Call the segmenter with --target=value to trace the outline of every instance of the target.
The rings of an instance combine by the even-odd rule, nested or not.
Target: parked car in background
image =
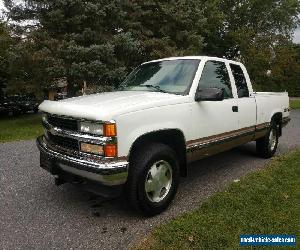
[[[16,101],[16,98],[11,96],[7,97],[5,97],[1,100],[0,101],[0,114],[3,115],[18,115],[22,113],[21,107],[18,101]]]
[[[0,114],[9,115],[13,115],[13,116],[27,113],[28,112],[32,112],[37,113],[38,111],[39,102],[37,100],[35,96],[31,94],[27,94],[21,95],[15,94],[17,95],[10,95],[5,97],[1,100],[0,101]]]
[[[0,99],[0,116],[2,114],[6,114],[7,112],[7,108],[5,106],[5,99],[3,98],[4,99]]]
[[[40,166],[56,176],[56,184],[61,184],[65,182],[80,183],[89,187],[93,186],[103,190],[111,190],[119,188],[124,191],[131,205],[149,216],[157,214],[165,210],[175,196],[180,176],[186,176],[188,163],[255,140],[258,155],[265,158],[272,157],[275,153],[283,128],[289,121],[289,99],[287,93],[261,92],[254,92],[245,66],[241,63],[220,58],[195,56],[162,59],[144,63],[132,72],[121,85],[119,91],[84,96],[58,101],[44,101],[40,106],[40,110],[44,112],[43,119],[45,134],[37,139],[37,145],[40,151]]]
[[[18,103],[22,112],[22,113],[26,113],[31,111],[32,112],[37,113],[38,111],[39,102],[37,100],[35,96],[31,95],[22,95],[24,96],[19,96],[18,101]]]

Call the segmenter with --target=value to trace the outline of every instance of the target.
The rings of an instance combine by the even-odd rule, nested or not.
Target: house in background
[[[59,100],[67,98],[67,88],[68,84],[66,78],[61,78],[56,80],[56,81],[44,88],[44,100]],[[108,85],[100,85],[89,83],[85,81],[75,81],[74,83],[74,87],[76,91],[75,97],[76,96],[87,95],[96,93],[107,92],[113,91],[115,89],[114,84]]]
[[[58,96],[66,96],[67,92],[67,83],[66,78],[61,78],[59,79],[58,79],[54,82],[48,86],[44,89],[44,99],[52,100],[56,100]],[[60,97],[59,99],[61,99]]]

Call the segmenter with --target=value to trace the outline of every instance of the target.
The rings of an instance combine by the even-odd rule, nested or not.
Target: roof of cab
[[[226,61],[233,63],[238,63],[240,62],[230,60],[225,58],[214,57],[208,56],[182,56],[178,57],[172,57],[164,58],[155,60],[147,61],[149,62],[144,62],[143,64],[155,62],[171,60],[190,59],[202,60],[205,59],[215,60]]]

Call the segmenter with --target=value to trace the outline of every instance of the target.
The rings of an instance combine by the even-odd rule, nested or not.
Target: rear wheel
[[[277,124],[273,121],[272,120],[271,125],[269,131],[265,136],[261,138],[256,141],[256,146],[257,152],[260,156],[264,158],[268,158],[272,157],[275,153],[276,152],[279,140],[279,133]]]
[[[175,152],[169,147],[163,144],[157,143],[152,143],[144,147],[137,152],[135,154],[130,165],[129,174],[127,185],[127,196],[132,206],[144,214],[149,216],[157,214],[166,209],[173,199],[176,193],[179,180],[179,164]]]

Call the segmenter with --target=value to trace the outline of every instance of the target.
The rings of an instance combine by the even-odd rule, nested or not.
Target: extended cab
[[[267,158],[274,155],[282,129],[289,121],[289,102],[288,93],[254,92],[246,69],[243,64],[221,58],[193,56],[162,59],[144,63],[138,67],[126,78],[117,91],[84,96],[57,101],[44,101],[39,107],[43,114],[43,122],[45,129],[45,134],[37,139],[37,145],[40,151],[40,166],[56,176],[56,184],[67,182],[80,183],[86,187],[112,194],[117,190],[124,190],[130,203],[136,208],[149,215],[157,214],[164,210],[175,196],[180,176],[186,176],[188,163],[255,140],[259,156]]]

